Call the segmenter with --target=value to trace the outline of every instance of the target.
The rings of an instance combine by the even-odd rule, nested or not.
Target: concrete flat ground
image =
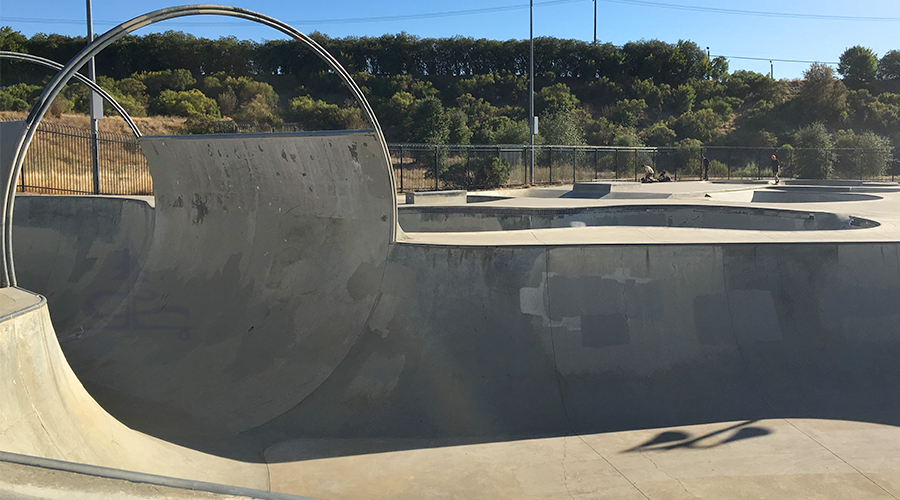
[[[303,454],[315,450],[340,456],[270,464],[273,482],[284,490],[299,490],[319,498],[415,499],[420,498],[523,499],[763,499],[845,499],[849,498],[890,499],[900,498],[900,429],[894,426],[842,421],[803,419],[783,419],[730,422],[551,438],[450,445],[429,440],[402,442],[403,451],[370,451],[382,447],[388,449],[398,445],[390,441],[303,440],[282,445],[268,453],[275,456],[301,449]]]
[[[574,198],[568,186],[480,193],[482,201],[425,213],[422,224],[453,218],[465,231],[413,231],[403,225],[405,206],[397,208],[386,157],[373,133],[141,139],[154,176],[155,202],[105,197],[22,197],[16,200],[15,249],[19,287],[45,295],[46,301],[22,289],[3,289],[0,376],[0,450],[324,499],[819,498],[900,498],[900,220],[900,188],[897,184],[688,182],[615,186],[606,196]],[[43,486],[92,491],[80,475],[28,480],[30,472],[5,465],[3,493],[54,498]],[[646,216],[653,224],[597,225],[582,209]],[[160,492],[122,491],[135,498],[158,498]],[[722,221],[739,221],[740,227],[719,227]]]
[[[757,209],[820,212],[867,217],[878,222],[880,226],[860,231],[772,231],[762,226],[758,229],[710,229],[690,227],[616,226],[580,227],[575,230],[545,229],[538,231],[487,231],[463,235],[443,232],[411,234],[407,241],[430,243],[452,243],[478,245],[577,244],[682,244],[699,243],[856,242],[896,242],[900,237],[900,184],[861,183],[855,186],[819,186],[797,182],[775,185],[770,182],[749,181],[711,182],[688,181],[649,184],[635,183],[609,195],[597,197],[571,197],[572,185],[525,189],[512,189],[476,193],[481,196],[494,196],[499,199],[474,204],[480,207],[511,209],[567,209],[592,207],[603,208],[628,206],[655,207],[675,207],[687,205],[702,207],[750,207]],[[648,194],[649,198],[633,197],[640,194]],[[624,192],[632,197],[616,197]],[[410,208],[400,199],[401,207]]]
[[[608,499],[900,499],[900,428],[896,424],[899,409],[887,401],[882,408],[895,425],[855,421],[796,418],[745,420],[543,438],[502,440],[485,443],[453,443],[446,440],[377,440],[303,439],[283,443],[267,450],[273,481],[284,482],[286,489],[305,486],[304,493],[323,498],[348,498]],[[860,186],[846,191],[878,192],[880,198],[857,201],[802,200],[751,202],[754,191],[778,189],[766,183],[681,182],[638,186],[634,190],[669,197],[656,199],[568,198],[572,186],[564,186],[470,194],[505,197],[477,205],[511,208],[558,208],[636,205],[683,205],[736,206],[849,213],[877,220],[881,226],[868,230],[789,232],[704,229],[595,227],[496,232],[432,233],[406,233],[407,242],[448,245],[561,245],[577,243],[666,244],[804,242],[895,242],[900,240],[900,185],[885,185],[869,190]]]

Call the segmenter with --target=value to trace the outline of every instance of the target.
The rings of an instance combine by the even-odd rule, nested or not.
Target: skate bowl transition
[[[0,451],[236,486],[326,498],[571,498],[574,487],[584,498],[720,497],[723,491],[750,498],[774,491],[802,497],[794,487],[833,497],[896,498],[900,493],[900,466],[891,455],[900,445],[900,198],[895,185],[871,187],[875,195],[842,201],[814,196],[786,199],[761,185],[745,191],[703,182],[646,188],[676,190],[656,204],[643,200],[544,198],[512,197],[484,203],[475,222],[452,223],[453,214],[473,215],[471,204],[400,218],[385,141],[376,123],[372,130],[309,133],[144,137],[139,140],[155,183],[153,199],[99,196],[15,196],[13,226],[16,285],[0,290]],[[727,434],[717,448],[700,440]]]

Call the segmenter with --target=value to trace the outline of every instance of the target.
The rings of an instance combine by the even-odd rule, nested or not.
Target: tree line
[[[832,145],[888,148],[900,146],[900,51],[893,50],[879,56],[861,45],[846,49],[837,68],[813,63],[799,80],[775,80],[768,75],[742,70],[730,72],[727,59],[711,58],[692,41],[639,40],[619,46],[545,37],[535,39],[535,108],[540,120],[538,143],[576,145],[669,146],[729,145],[774,147],[810,145],[810,137],[825,134]],[[277,40],[256,42],[227,37],[211,40],[173,31],[138,36],[128,35],[97,55],[98,82],[134,116],[162,114],[187,116],[189,131],[204,132],[223,120],[245,125],[295,123],[304,130],[364,127],[358,109],[333,73],[297,40]],[[316,32],[310,36],[337,58],[364,90],[391,142],[515,144],[528,143],[528,40],[499,41],[464,37],[423,38],[404,33],[374,37],[333,38]],[[27,109],[50,76],[47,70],[24,63],[1,61],[0,109]],[[6,26],[0,29],[0,49],[29,53],[64,63],[85,46],[86,38],[43,34],[26,37]],[[87,89],[72,83],[54,105],[54,113],[87,110]]]

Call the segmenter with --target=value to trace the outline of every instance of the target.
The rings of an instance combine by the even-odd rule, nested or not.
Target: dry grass
[[[185,118],[168,116],[153,116],[151,117],[133,117],[134,122],[143,135],[151,136],[156,135],[169,135],[178,134],[184,126]],[[85,129],[90,128],[90,119],[88,115],[78,114],[64,114],[60,117],[46,116],[41,123],[63,125]],[[109,116],[99,120],[99,130],[103,132],[118,133],[131,135],[131,130],[120,116]],[[27,112],[0,111],[0,121],[23,120],[27,118]]]
[[[19,191],[39,193],[94,193],[91,159],[89,133],[89,115],[65,114],[58,118],[48,116],[44,120],[29,149],[22,175],[17,185]],[[152,194],[152,183],[146,161],[135,142],[130,129],[121,117],[105,117],[99,122],[100,138],[100,194],[145,195]],[[133,119],[143,135],[170,135],[179,133],[184,124],[184,119],[177,117],[150,117]],[[0,112],[0,121],[24,120],[28,113],[15,112]]]

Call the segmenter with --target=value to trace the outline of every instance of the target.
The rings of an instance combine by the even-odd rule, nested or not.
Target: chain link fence
[[[630,148],[626,147],[487,145],[388,144],[397,189],[402,192],[462,188],[471,190],[487,188],[558,184],[595,180],[638,180],[643,174],[643,165],[651,165],[657,173],[666,172],[674,180],[697,180],[703,178],[704,157],[709,161],[709,178],[715,180],[756,180],[772,178],[771,156],[776,154],[781,166],[780,178],[791,178],[815,167],[824,178],[893,181],[900,175],[900,161],[891,149],[827,149],[771,148],[709,146],[689,148],[659,147]],[[94,193],[89,130],[54,124],[41,124],[31,146],[17,187],[18,191],[38,193],[71,194],[152,195],[152,181],[146,161],[135,138],[131,135],[100,132],[99,137],[100,150],[99,193]],[[253,131],[258,132],[283,132],[296,130],[296,124],[287,124]],[[216,132],[235,133],[236,128]]]

